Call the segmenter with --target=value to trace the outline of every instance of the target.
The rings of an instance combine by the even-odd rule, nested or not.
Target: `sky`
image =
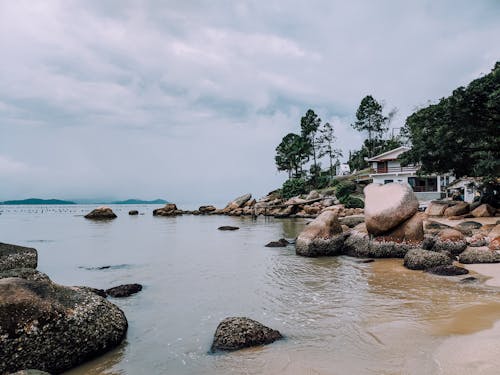
[[[277,171],[274,162],[275,148],[288,132],[300,132],[300,119],[309,108],[334,126],[338,146],[345,154],[360,147],[364,136],[350,127],[362,97],[369,94],[384,104],[385,114],[395,107],[399,110],[391,125],[398,129],[415,109],[450,94],[453,89],[489,72],[500,58],[500,0],[344,1],[206,1],[0,0],[0,200],[33,197],[71,199],[112,198],[162,198],[179,203],[221,203],[248,192],[258,198],[281,185],[288,175]]]

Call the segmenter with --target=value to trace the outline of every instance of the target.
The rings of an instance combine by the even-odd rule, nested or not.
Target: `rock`
[[[404,258],[404,266],[409,269],[416,270],[423,270],[439,266],[452,264],[452,259],[446,255],[438,252],[425,250],[421,249],[415,249],[408,251]]]
[[[467,277],[462,279],[461,278],[460,283],[473,283],[479,281],[479,279],[475,277]]]
[[[345,232],[349,231],[350,229],[347,225],[343,224],[341,224],[342,231]]]
[[[100,355],[121,343],[127,330],[127,321],[122,311],[110,302],[92,293],[75,288],[64,287],[47,281],[32,281],[19,278],[8,278],[0,280],[0,373],[7,373],[29,368],[34,368],[52,373],[61,373],[93,357]]]
[[[153,210],[153,216],[174,216],[182,214],[182,212],[178,210],[177,206],[173,203],[169,203],[164,206],[164,207],[156,209]]]
[[[309,215],[316,215],[321,211],[321,207],[315,206],[305,205],[303,209],[306,214]]]
[[[408,242],[419,243],[423,241],[424,237],[423,223],[424,215],[423,213],[417,213],[405,221],[395,228],[387,232],[383,236],[379,236],[384,240],[388,241],[403,242]]]
[[[375,261],[374,259],[362,259],[357,261],[359,262],[357,263],[371,263]]]
[[[244,317],[230,317],[224,319],[218,326],[215,332],[213,343],[211,347],[212,352],[220,350],[231,351],[254,346],[269,344],[282,338],[282,336],[279,331],[269,328],[254,320]]]
[[[114,219],[117,217],[110,207],[102,206],[91,211],[91,212],[84,216],[86,219],[99,220],[107,220]]]
[[[460,202],[448,208],[444,211],[444,216],[449,217],[464,215],[469,213],[470,211],[470,204],[466,202]]]
[[[436,275],[445,276],[453,276],[464,275],[469,273],[469,271],[465,268],[452,265],[441,265],[443,266],[438,266],[427,269],[426,272],[428,272]]]
[[[322,213],[315,219],[307,225],[299,235],[296,241],[296,254],[298,255],[311,257],[332,255],[336,255],[340,254],[346,236],[343,234],[341,226],[335,213],[331,211],[327,211]]]
[[[240,229],[239,227],[231,226],[222,226],[218,228],[218,230],[225,231],[232,231]]]
[[[297,211],[297,206],[291,206],[291,205],[281,209],[280,209],[273,213],[273,216],[276,218],[285,218],[290,216],[291,215],[296,213]]]
[[[412,189],[408,184],[390,183],[383,185],[373,183],[366,186],[364,190],[365,196],[365,210],[364,208],[366,226],[369,234],[380,235],[396,227],[417,213],[419,205],[418,201]]]
[[[138,210],[130,210],[128,213],[129,215],[134,216],[139,214]]]
[[[500,237],[500,224],[497,224],[489,231],[488,236],[490,239],[494,239],[498,237]]]
[[[198,210],[201,214],[206,214],[211,213],[217,210],[213,205],[203,205],[205,206],[200,206]]]
[[[105,290],[101,289],[84,286],[77,286],[76,288],[89,292],[93,293],[103,298],[107,298],[107,294]]]
[[[121,285],[108,289],[105,291],[109,296],[117,298],[127,297],[133,294],[135,294],[142,290],[142,285],[135,283],[131,284],[125,284]]]
[[[436,240],[432,250],[436,252],[448,252],[453,255],[457,255],[466,249],[467,243],[464,235],[460,231],[453,229],[449,228],[444,230],[440,232],[436,238]]]
[[[488,204],[483,204],[471,211],[471,214],[475,217],[490,217],[494,216],[496,211],[494,207],[493,207]]]
[[[313,190],[307,195],[306,200],[311,200],[321,198],[320,194],[315,190]]]
[[[448,207],[448,203],[443,202],[439,201],[432,201],[427,208],[426,207],[425,213],[430,216],[443,216],[445,211]]]
[[[252,199],[248,201],[244,204],[244,207],[254,207],[256,204],[257,203],[255,199]]]
[[[500,237],[496,237],[496,238],[490,241],[488,248],[492,251],[500,251]]]
[[[228,208],[234,209],[236,208],[240,208],[244,206],[252,197],[252,195],[250,194],[246,194],[239,197],[228,203],[229,204],[225,207]]]
[[[358,225],[358,224],[366,222],[364,216],[356,216],[352,215],[354,216],[349,216],[341,218],[339,220],[340,223],[346,225],[350,228],[352,228]]]
[[[432,249],[434,246],[437,238],[431,235],[425,235],[423,240],[421,246],[424,250],[432,250]]]
[[[0,272],[0,279],[8,278],[12,277],[16,277],[28,280],[37,281],[50,281],[49,277],[45,274],[40,272],[33,268],[17,268],[1,271]]]
[[[469,246],[473,247],[477,247],[486,246],[488,243],[488,237],[483,233],[477,233],[472,236],[466,239]]]
[[[427,221],[424,226],[425,231],[437,233],[442,230],[444,229],[451,228],[451,226],[434,221]]]
[[[12,373],[9,375],[50,375],[50,374],[44,371],[41,371],[33,369],[26,369],[28,370],[23,370]]]
[[[272,241],[265,245],[265,247],[285,247],[290,244],[286,239],[282,238],[277,241]]]
[[[38,260],[37,252],[34,248],[30,248],[11,244],[1,243],[0,241],[0,271],[3,271],[16,268],[33,268],[33,269],[37,267],[37,258]]]
[[[454,228],[459,229],[457,228],[472,230],[480,229],[482,226],[482,224],[474,221],[465,221],[459,224]]]
[[[459,262],[464,264],[485,263],[500,263],[500,255],[486,247],[467,247],[465,251],[462,252],[459,256]]]

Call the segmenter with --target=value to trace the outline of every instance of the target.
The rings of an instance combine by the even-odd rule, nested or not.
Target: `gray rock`
[[[424,270],[435,267],[445,265],[452,265],[452,259],[448,256],[444,254],[432,251],[425,250],[421,249],[413,249],[408,251],[404,258],[404,266],[409,269],[416,270]]]
[[[117,286],[106,290],[106,294],[112,297],[118,298],[127,297],[133,294],[135,294],[142,290],[142,285],[135,283],[131,284],[126,284]]]
[[[291,243],[287,240],[283,238],[282,238],[277,241],[272,241],[265,245],[265,247],[285,247]]]
[[[232,231],[240,229],[238,228],[240,227],[230,226],[222,226],[218,228],[218,230],[225,231]]]
[[[344,241],[343,253],[349,256],[364,258],[403,258],[408,251],[412,249],[418,248],[421,244],[415,244],[402,242],[386,241],[379,241],[375,239],[370,239],[369,235],[367,234],[353,229],[348,238]]]
[[[497,252],[489,250],[487,247],[467,247],[465,251],[462,252],[459,256],[459,262],[464,264],[485,263],[500,263],[500,256]]]
[[[252,198],[252,194],[248,193],[248,194],[243,195],[233,200],[230,204],[234,204],[239,207],[241,207],[246,203]]]
[[[361,223],[365,222],[365,219],[363,215],[351,215],[353,216],[348,216],[340,218],[339,219],[340,224],[346,225],[350,228],[352,228],[360,224]]]
[[[453,276],[464,275],[469,273],[469,271],[465,268],[452,265],[441,265],[443,266],[438,266],[427,269],[426,272],[441,276]]]
[[[65,287],[46,281],[32,281],[19,278],[0,279],[0,374],[33,368],[52,373],[60,373],[109,350],[121,343],[127,330],[127,321],[122,311],[116,306],[95,294],[76,288]]]
[[[254,320],[244,317],[230,317],[224,319],[218,326],[215,333],[213,343],[211,348],[211,352],[220,350],[227,351],[231,351],[254,346],[269,344],[282,338],[282,336],[279,331],[269,328]]]
[[[134,216],[139,214],[138,210],[130,210],[128,213],[129,215]]]
[[[34,248],[30,248],[21,246],[3,243],[0,243],[0,271],[18,268],[33,268],[33,269],[37,267],[37,252]]]
[[[32,268],[16,268],[11,270],[0,271],[0,279],[8,278],[12,277],[16,277],[28,280],[37,281],[50,281],[49,277],[45,274],[38,271]]]
[[[455,228],[459,228],[471,230],[480,229],[482,226],[482,224],[474,221],[465,221],[463,222],[458,224]]]
[[[91,212],[84,216],[86,219],[99,220],[107,220],[114,219],[117,217],[110,207],[103,206],[95,209],[91,211]]]

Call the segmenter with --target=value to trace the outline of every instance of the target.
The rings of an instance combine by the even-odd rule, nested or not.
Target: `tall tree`
[[[317,116],[313,110],[309,109],[306,113],[301,119],[301,136],[310,143],[311,147],[310,149],[312,153],[313,159],[313,165],[315,166],[315,170],[317,170],[317,159],[316,155],[317,147],[317,140],[316,136],[319,128],[321,124],[321,119]]]
[[[277,146],[275,160],[278,171],[287,171],[290,179],[292,177],[292,173],[295,172],[296,178],[302,174],[302,166],[309,160],[310,150],[310,144],[300,136],[293,133],[289,133],[282,139],[281,143]]]
[[[341,150],[334,148],[334,144],[336,140],[333,127],[327,122],[323,126],[319,131],[320,135],[319,140],[319,157],[328,156],[329,160],[330,168],[330,177],[333,178],[333,169],[334,165],[333,160],[336,160],[335,166],[338,162],[338,158],[342,156]]]
[[[368,132],[369,149],[368,150],[369,157],[373,156],[372,141],[374,139],[381,139],[382,135],[387,131],[386,121],[389,119],[382,114],[383,106],[374,99],[371,95],[367,95],[362,100],[356,114],[356,120],[352,127],[359,131],[364,131]]]
[[[442,173],[453,172],[457,177],[464,176],[492,176],[497,177],[500,173],[500,61],[489,74],[473,81],[466,87],[460,87],[453,91],[452,95],[446,98],[442,98],[438,103],[418,110],[407,118],[403,132],[410,140],[412,147],[410,151],[402,155],[403,163],[417,163],[421,165],[421,171],[425,173]]]

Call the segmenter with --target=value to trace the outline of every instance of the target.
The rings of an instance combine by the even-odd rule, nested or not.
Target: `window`
[[[392,183],[394,181],[391,179],[387,179],[389,180],[384,180],[384,184]]]

